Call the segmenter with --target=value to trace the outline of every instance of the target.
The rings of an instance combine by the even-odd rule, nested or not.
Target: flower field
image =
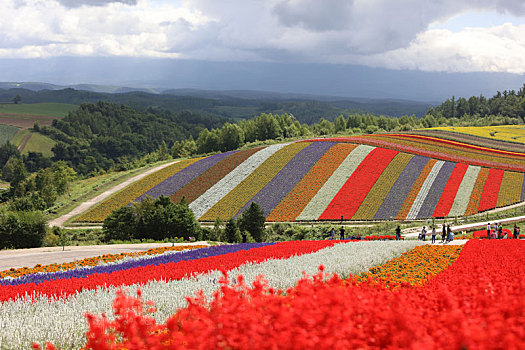
[[[145,264],[149,268],[165,265],[174,270],[178,264],[185,265],[185,277],[143,280],[125,287],[104,285],[88,290],[80,288],[73,294],[59,298],[58,294],[25,294],[3,300],[0,310],[0,342],[5,349],[41,347],[48,341],[59,349],[132,349],[143,348],[172,349],[221,348],[240,349],[267,348],[290,349],[316,348],[465,349],[522,349],[525,345],[525,330],[523,326],[525,311],[525,267],[522,263],[525,242],[521,240],[470,240],[463,246],[433,246],[414,241],[353,242],[349,241],[305,241],[213,247],[180,252],[166,252],[157,256],[173,260],[159,265]],[[128,271],[143,272],[135,267],[127,267]],[[106,277],[111,282],[117,269]],[[64,279],[54,283],[65,285]]]
[[[176,201],[184,197],[197,218],[202,221],[213,221],[218,217],[224,220],[238,217],[253,202],[257,202],[269,221],[303,221],[336,220],[408,220],[464,216],[514,204],[525,200],[525,147],[519,152],[487,147],[418,134],[378,134],[353,137],[310,140],[218,154],[204,158],[179,162],[128,187],[79,217],[76,221],[101,222],[116,207],[142,200],[147,195],[154,197],[165,195]]]

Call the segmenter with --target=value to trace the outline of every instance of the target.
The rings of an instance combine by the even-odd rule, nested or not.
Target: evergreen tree
[[[226,240],[230,243],[240,243],[242,240],[241,234],[236,222],[233,218],[230,218],[226,224],[225,230],[225,234]]]
[[[239,227],[241,231],[246,231],[252,236],[254,240],[258,242],[262,242],[264,238],[265,222],[265,218],[264,213],[256,202],[252,202],[249,208],[243,212],[239,220]]]

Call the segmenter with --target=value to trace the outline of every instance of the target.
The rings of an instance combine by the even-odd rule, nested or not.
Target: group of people
[[[340,240],[344,240],[345,239],[345,231],[346,233],[344,226],[341,226],[340,230],[339,228],[340,236]],[[360,234],[358,233],[355,235],[354,235],[347,237],[346,238],[352,240],[361,240],[362,238]],[[330,233],[330,239],[333,240],[335,239],[336,232],[334,227],[332,227]]]
[[[490,239],[506,239],[511,237],[507,237],[507,233],[503,231],[503,228],[501,223],[495,223],[491,226],[490,222],[488,223],[487,224],[487,238]],[[515,223],[514,226],[512,234],[512,238],[514,239],[518,239],[520,234],[520,227],[518,227]]]
[[[447,243],[454,240],[454,234],[451,228],[450,229],[450,224],[447,224],[443,223],[442,225],[441,236],[441,242],[443,243]],[[436,236],[437,234],[435,225],[433,225],[430,233],[428,232],[427,231],[426,226],[423,226],[422,230],[418,237],[419,240],[426,241],[426,237],[427,235],[431,235],[432,244],[436,242]],[[397,235],[397,230],[396,232],[396,237]]]

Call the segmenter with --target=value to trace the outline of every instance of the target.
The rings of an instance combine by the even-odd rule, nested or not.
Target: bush
[[[2,211],[0,214],[0,248],[15,248],[13,249],[38,247],[42,246],[43,240],[46,233],[46,222],[42,213],[37,211],[17,212]]]
[[[59,242],[59,237],[52,232],[47,232],[44,237],[43,240],[43,246],[46,247],[51,247],[58,246]]]

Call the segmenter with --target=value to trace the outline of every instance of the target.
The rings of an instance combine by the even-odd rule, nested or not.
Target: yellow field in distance
[[[454,132],[489,138],[502,141],[507,141],[521,143],[525,144],[525,125],[503,125],[501,126],[470,127],[440,127],[430,128],[430,130],[441,130]]]

